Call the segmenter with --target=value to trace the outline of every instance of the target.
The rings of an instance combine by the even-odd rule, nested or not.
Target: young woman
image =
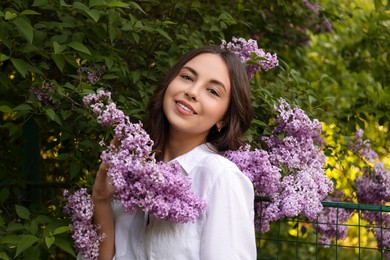
[[[231,149],[236,149],[243,145],[242,136],[249,126],[252,116],[249,84],[245,69],[237,56],[227,50],[222,50],[216,46],[208,46],[194,50],[179,60],[159,86],[150,103],[146,128],[155,144],[158,159],[168,163],[175,160],[180,164],[182,172],[191,179],[193,191],[207,202],[206,211],[192,223],[180,224],[155,218],[140,210],[133,214],[126,214],[118,203],[111,203],[113,188],[106,174],[106,166],[102,164],[96,177],[92,196],[95,206],[94,221],[101,226],[100,232],[104,232],[106,236],[100,247],[100,259],[183,260],[256,259],[256,253],[253,204],[254,198],[253,186],[247,177],[231,162],[218,153]]]

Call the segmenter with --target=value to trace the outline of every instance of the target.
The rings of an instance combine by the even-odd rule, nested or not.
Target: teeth
[[[190,113],[193,113],[193,111],[181,103],[178,103],[179,106],[184,110]]]

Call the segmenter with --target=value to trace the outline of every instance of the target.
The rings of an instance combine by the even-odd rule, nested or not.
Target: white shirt
[[[249,260],[256,259],[256,250],[254,224],[254,193],[252,183],[232,162],[210,150],[204,143],[189,152],[175,159],[180,165],[184,174],[188,175],[192,182],[192,190],[207,202],[207,207],[204,213],[193,222],[183,224],[160,220],[150,215],[149,224],[147,224],[147,215],[140,210],[133,214],[125,213],[119,203],[114,203],[113,207],[115,226],[115,243],[116,251],[115,260],[129,259],[144,260],[217,260],[221,259],[228,260],[245,259]]]

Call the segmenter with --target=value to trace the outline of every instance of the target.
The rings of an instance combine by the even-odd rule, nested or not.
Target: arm
[[[228,170],[221,174],[213,187],[209,196],[208,207],[206,214],[206,220],[202,235],[201,244],[201,259],[205,260],[220,259],[229,259],[233,260],[238,259],[252,260],[256,259],[256,246],[254,226],[254,196],[253,187],[250,181],[240,172],[232,172]]]
[[[99,233],[105,233],[105,238],[101,242],[99,250],[99,260],[111,260],[115,253],[115,236],[113,216],[112,212],[111,203],[112,197],[114,192],[113,187],[107,175],[107,166],[102,163],[97,173],[97,174],[93,188],[92,197],[94,204],[94,223],[100,226]]]

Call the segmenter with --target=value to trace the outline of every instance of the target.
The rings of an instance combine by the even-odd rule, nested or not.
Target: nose
[[[185,96],[189,99],[194,101],[198,101],[199,92],[199,88],[201,88],[196,84],[194,85],[193,85],[185,91]]]

